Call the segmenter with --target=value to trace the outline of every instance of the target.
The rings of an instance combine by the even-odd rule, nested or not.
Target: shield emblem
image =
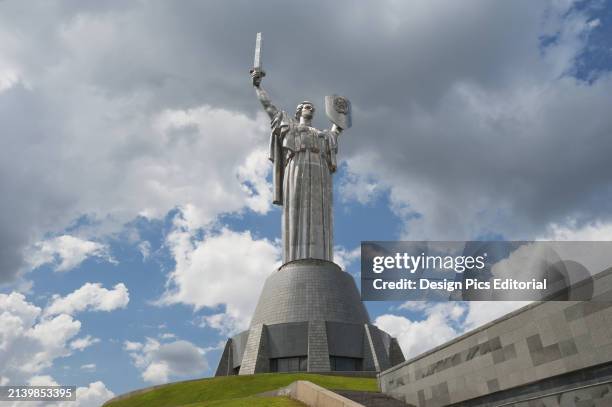
[[[350,128],[352,124],[351,115],[351,105],[349,100],[344,97],[335,95],[325,97],[325,108],[327,117],[335,124],[341,128],[346,129]]]

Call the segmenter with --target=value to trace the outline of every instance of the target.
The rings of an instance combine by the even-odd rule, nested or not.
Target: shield
[[[340,128],[345,129],[350,128],[352,124],[351,117],[351,105],[349,100],[344,97],[335,95],[325,97],[325,107],[326,113],[329,119]]]

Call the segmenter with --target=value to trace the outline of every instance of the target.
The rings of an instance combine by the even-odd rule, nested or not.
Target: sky
[[[360,240],[467,240],[510,239],[609,240],[612,235],[612,114],[612,3],[572,0],[493,2],[483,0],[345,1],[130,1],[56,0],[27,2],[0,0],[0,340],[0,384],[76,384],[79,406],[94,406],[115,395],[153,384],[213,375],[226,337],[247,328],[264,280],[280,263],[280,209],[271,204],[271,166],[267,158],[269,123],[256,98],[249,77],[256,32],[263,32],[262,64],[267,73],[263,83],[277,106],[290,112],[303,100],[312,100],[318,110],[313,124],[322,129],[330,125],[323,112],[323,96],[338,93],[351,99],[354,125],[340,137],[339,168],[334,180],[335,260],[358,279]],[[413,356],[522,305],[515,303],[488,304],[368,302],[371,321],[398,338],[405,355]]]

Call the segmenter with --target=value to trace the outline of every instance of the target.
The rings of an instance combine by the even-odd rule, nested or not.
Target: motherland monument
[[[325,97],[326,114],[332,123],[331,129],[319,130],[311,126],[315,110],[314,103],[304,101],[298,105],[294,115],[278,109],[260,84],[265,75],[261,65],[261,33],[257,33],[254,64],[250,74],[258,98],[271,120],[270,159],[273,163],[273,203],[283,207],[282,226],[283,264],[267,278],[248,330],[227,340],[215,376],[272,372],[323,372],[340,371],[351,372],[362,371],[379,372],[405,360],[396,339],[371,324],[353,278],[333,262],[332,178],[337,166],[338,139],[342,131],[351,127],[351,105],[347,98],[334,95]]]

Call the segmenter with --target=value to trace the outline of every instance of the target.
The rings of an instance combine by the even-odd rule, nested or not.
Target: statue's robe
[[[270,158],[274,163],[273,179],[274,183],[274,203],[283,205],[282,234],[284,253],[284,262],[307,258],[321,259],[333,261],[332,175],[336,168],[337,145],[335,136],[328,131],[320,131],[312,127],[302,125],[284,112],[279,112],[272,121],[272,132],[270,146]]]

